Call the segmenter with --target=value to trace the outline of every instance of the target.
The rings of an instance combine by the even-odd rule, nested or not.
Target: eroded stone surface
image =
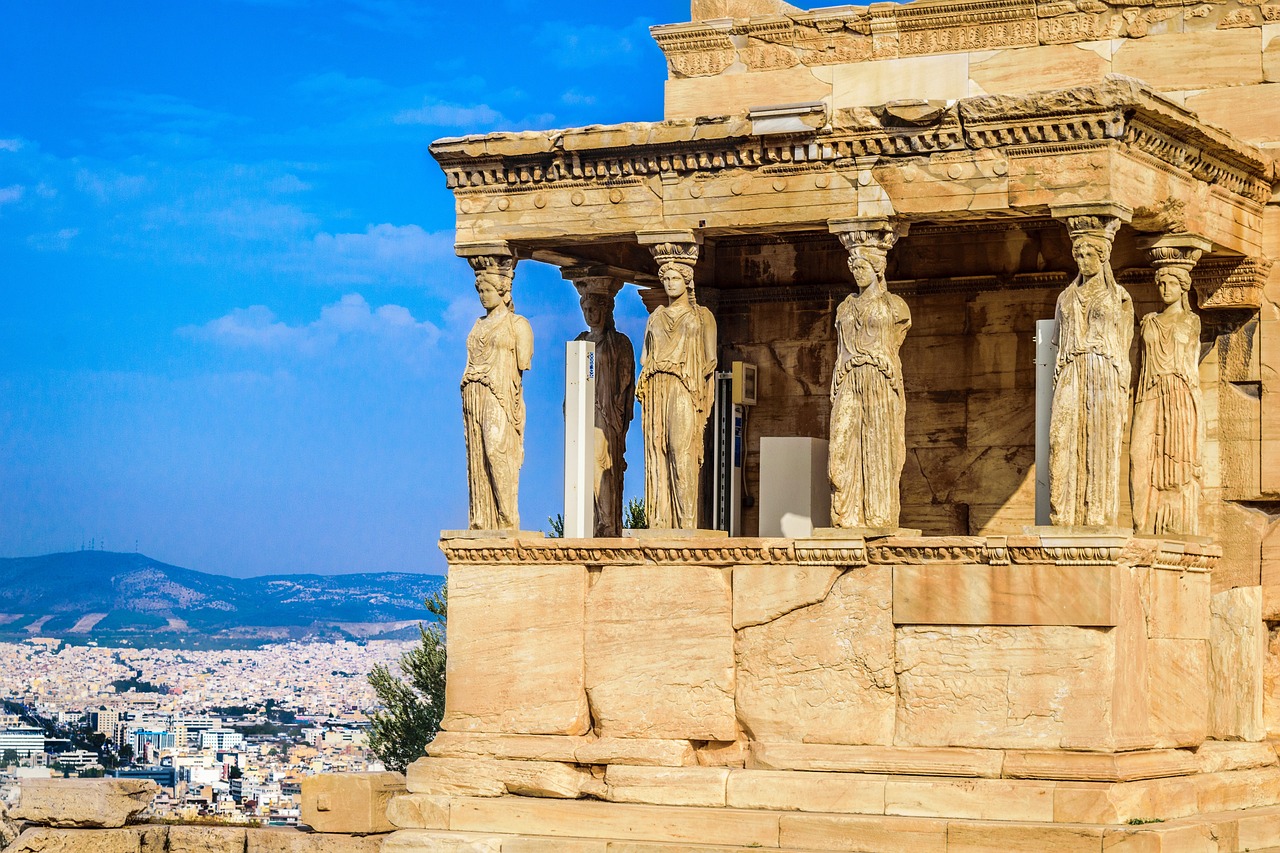
[[[158,786],[150,780],[124,779],[34,779],[23,781],[19,789],[19,801],[12,811],[12,818],[55,827],[121,827],[147,807],[158,792]]]
[[[414,829],[447,829],[450,804],[449,796],[415,793],[396,796],[388,803],[387,820],[396,827]]]
[[[768,565],[736,566],[733,571],[733,627],[737,629],[770,621],[801,607],[816,603],[826,597],[842,570],[833,566],[796,567]]]
[[[369,773],[327,773],[304,778],[301,785],[300,820],[319,833],[370,833],[391,832],[395,827],[387,820],[387,805],[393,797],[406,791],[404,775],[392,772]]]
[[[570,764],[554,762],[486,759],[422,758],[409,765],[406,782],[408,790],[414,794],[476,796],[501,796],[508,793],[536,797],[574,798],[601,790],[587,769]]]
[[[180,825],[168,827],[168,853],[244,853],[247,843],[245,827],[227,827]]]
[[[1259,741],[1266,735],[1263,713],[1263,660],[1266,649],[1266,627],[1262,620],[1262,587],[1242,587],[1218,593],[1211,598],[1211,639],[1209,649],[1209,676],[1210,698],[1208,734],[1212,737],[1225,740]]]
[[[1109,739],[1114,648],[1105,630],[1058,626],[997,628],[957,626],[953,627],[904,627],[897,629],[898,689],[896,744],[902,746],[956,746],[998,748],[1059,748],[1065,740],[1093,739],[1100,747]]]
[[[445,713],[442,725],[445,730],[578,735],[587,733],[590,723],[584,682],[583,622],[586,570],[581,566],[486,566],[460,565],[449,568],[449,648]]]
[[[737,639],[738,682],[737,709],[743,727],[755,740],[847,744],[888,744],[892,742],[895,697],[891,605],[891,568],[870,566],[844,572],[823,601],[791,612],[771,622],[740,630]]]
[[[660,565],[605,567],[587,595],[587,689],[597,733],[603,737],[634,737],[731,741],[738,737],[733,707],[734,668],[730,586],[726,572],[716,568]]]

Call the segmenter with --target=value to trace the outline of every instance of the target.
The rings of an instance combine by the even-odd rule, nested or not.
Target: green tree
[[[419,624],[421,642],[401,657],[398,663],[401,677],[381,663],[367,677],[385,710],[371,714],[370,751],[390,769],[404,772],[409,763],[424,755],[425,749],[439,729],[444,708],[446,651],[447,591],[443,588],[427,598],[424,605],[438,620],[430,625]]]
[[[648,525],[647,516],[644,501],[636,498],[631,498],[627,503],[624,510],[624,528],[629,529],[647,529]]]
[[[1,758],[0,756],[0,765],[9,766],[17,764],[19,760],[19,755],[15,749],[10,748],[4,750]]]
[[[558,513],[554,516],[548,516],[548,523],[551,529],[548,535],[551,538],[564,538],[564,523],[563,514]]]

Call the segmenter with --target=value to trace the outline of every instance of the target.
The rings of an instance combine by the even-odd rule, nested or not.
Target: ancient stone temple
[[[1280,728],[1280,544],[1280,344],[1280,173],[1280,5],[1256,1],[924,0],[801,11],[777,0],[693,0],[691,20],[652,29],[669,63],[664,121],[443,139],[430,147],[456,200],[458,253],[496,284],[480,294],[493,317],[520,299],[522,264],[554,263],[581,292],[645,300],[651,328],[634,346],[649,505],[660,529],[612,538],[546,539],[484,516],[440,542],[450,565],[449,674],[444,730],[408,774],[409,794],[391,800],[386,851],[914,850],[1240,851],[1280,847],[1280,766],[1269,740]],[[757,399],[743,433],[745,503],[738,536],[712,530],[706,431],[714,374],[739,360],[758,367]],[[764,537],[765,440],[790,437],[825,442],[831,518],[800,538]],[[611,325],[597,305],[590,329],[598,340]],[[519,376],[502,376],[514,411]],[[487,403],[471,376],[473,410]],[[626,375],[608,386],[632,394]]]

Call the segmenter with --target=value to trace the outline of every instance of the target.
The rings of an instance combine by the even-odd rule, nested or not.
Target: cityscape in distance
[[[422,602],[442,586],[443,577],[415,573],[287,574],[237,579],[169,565],[136,553],[81,551],[0,561],[0,800],[8,799],[21,779],[113,775],[154,779],[163,789],[152,810],[160,817],[290,825],[297,824],[301,778],[317,773],[383,769],[368,748],[369,716],[378,703],[367,676],[378,664],[391,667],[418,641],[419,623],[432,618]]]

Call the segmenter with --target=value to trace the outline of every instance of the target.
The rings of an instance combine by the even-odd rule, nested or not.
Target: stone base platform
[[[438,797],[420,813],[427,827],[403,829],[385,838],[381,853],[657,853],[680,850],[725,853],[764,850],[815,853],[858,851],[865,853],[959,853],[1076,853],[1236,853],[1280,850],[1280,805],[1213,812],[1131,825],[982,818],[948,818],[907,815],[859,815],[755,809],[658,806],[506,796],[498,798]],[[1001,800],[975,797],[970,800],[991,812],[1000,811]],[[1241,791],[1232,801],[1246,803],[1250,798]]]

